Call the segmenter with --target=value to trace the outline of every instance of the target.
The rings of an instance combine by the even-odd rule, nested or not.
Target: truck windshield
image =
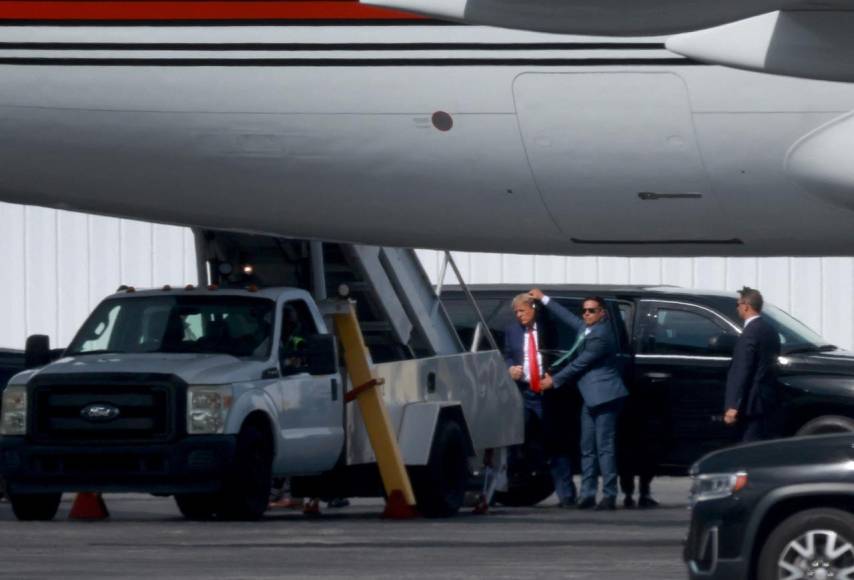
[[[275,305],[270,299],[233,296],[197,296],[187,295],[114,298],[102,302],[87,320],[67,350],[66,355],[117,353],[185,353],[228,354],[238,357],[265,360],[270,353]]]
[[[782,353],[786,354],[796,352],[803,352],[836,350],[836,348],[804,324],[782,310],[772,305],[766,303],[761,313],[779,333],[781,340]]]

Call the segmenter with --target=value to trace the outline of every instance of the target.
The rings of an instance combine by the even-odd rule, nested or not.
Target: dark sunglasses
[[[602,310],[601,307],[596,307],[594,308],[582,308],[582,313],[586,314],[587,313],[595,314],[596,313]]]

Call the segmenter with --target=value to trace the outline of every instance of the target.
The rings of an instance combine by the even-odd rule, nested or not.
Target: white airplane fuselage
[[[561,36],[476,27],[425,25],[339,26],[0,26],[0,200],[172,223],[280,235],[401,246],[570,255],[835,255],[852,253],[852,205],[810,191],[785,173],[787,154],[800,138],[854,108],[854,85],[792,79],[703,65],[665,51],[662,39],[628,39]]]

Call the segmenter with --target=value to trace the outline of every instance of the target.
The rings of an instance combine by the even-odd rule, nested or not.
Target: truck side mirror
[[[46,335],[31,335],[26,339],[25,354],[24,360],[26,369],[38,368],[49,364],[51,361],[50,337]]]
[[[709,341],[709,346],[712,351],[719,354],[732,355],[737,339],[737,337],[727,333],[723,333],[713,337]]]
[[[338,350],[336,337],[331,334],[321,334],[312,336],[307,339],[306,350],[306,355],[308,363],[308,372],[312,375],[326,375],[333,374],[338,372]]]

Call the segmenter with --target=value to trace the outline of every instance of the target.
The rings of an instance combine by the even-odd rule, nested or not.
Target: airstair
[[[195,233],[197,252],[206,257],[207,271],[199,273],[201,280],[221,287],[270,286],[293,286],[310,290],[318,301],[345,294],[355,299],[357,314],[365,342],[375,363],[460,353],[470,349],[463,345],[441,301],[441,289],[450,266],[459,284],[466,287],[450,254],[446,252],[438,284],[434,287],[413,250],[409,249],[290,239],[197,229]],[[475,302],[471,299],[471,304],[481,320],[475,340],[486,338],[496,347]]]

